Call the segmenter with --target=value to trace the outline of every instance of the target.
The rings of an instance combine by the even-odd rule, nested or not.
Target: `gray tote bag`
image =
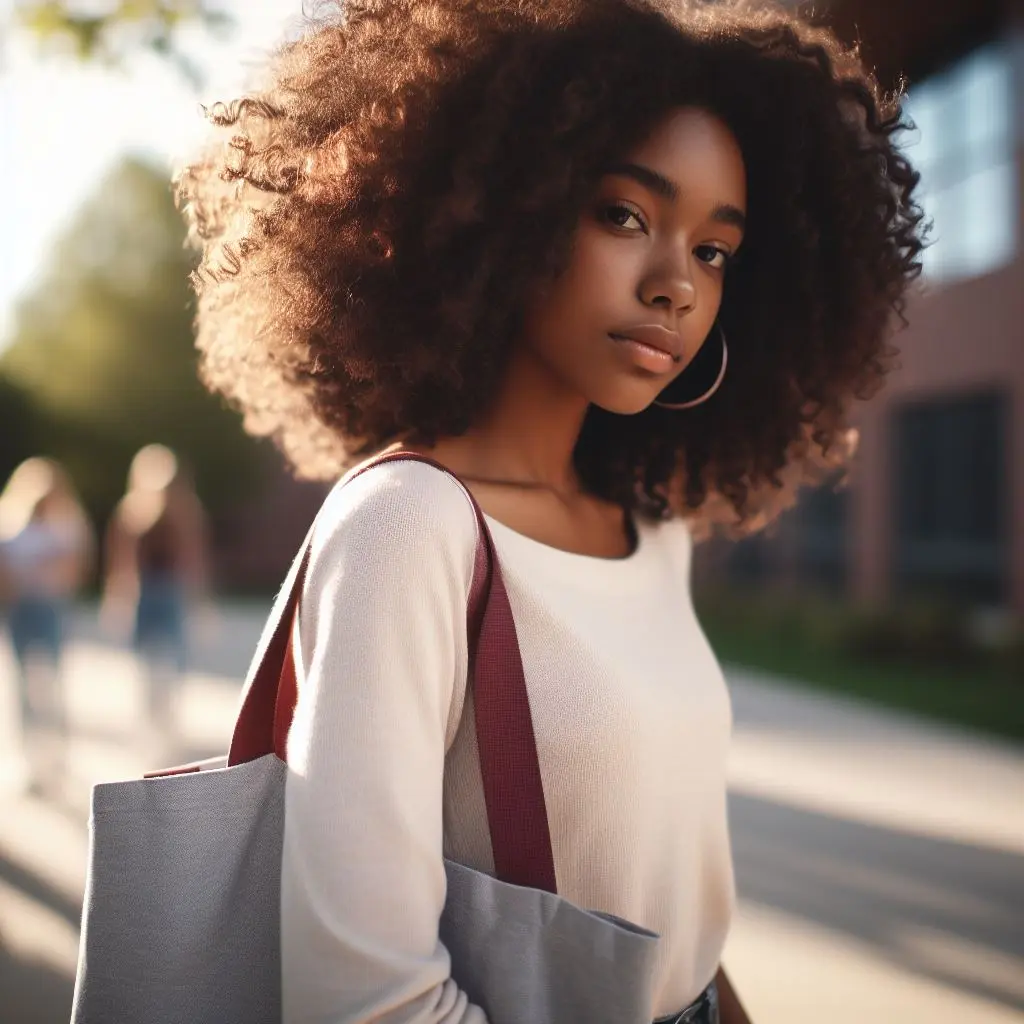
[[[298,695],[291,640],[309,553],[309,539],[285,583],[253,660],[228,757],[132,781],[98,785],[93,792],[89,863],[72,1024],[281,1024],[280,893],[285,781],[285,741]],[[446,861],[448,889],[439,935],[451,953],[452,977],[494,1024],[646,1024],[652,1019],[652,974],[658,936],[622,921],[580,908],[558,896],[542,784],[516,632],[496,553],[483,514],[470,495],[477,517],[479,538],[468,615],[475,722],[496,877]],[[426,458],[398,451],[370,461],[349,478],[385,461]]]

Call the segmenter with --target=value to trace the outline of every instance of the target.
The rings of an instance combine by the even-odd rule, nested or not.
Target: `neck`
[[[463,439],[464,472],[471,475],[541,484],[567,493],[579,488],[573,462],[573,454],[589,404],[582,396],[569,390],[547,367],[527,351],[520,351],[511,361],[499,392],[487,416],[467,432]]]

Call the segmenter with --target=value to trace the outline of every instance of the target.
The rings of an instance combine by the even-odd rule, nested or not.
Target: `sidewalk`
[[[741,903],[725,963],[757,1024],[875,1024],[1024,1024],[1024,750],[805,692],[781,683],[730,671],[736,722],[730,805]],[[152,766],[156,751],[128,742],[138,721],[139,691],[131,659],[88,632],[69,658],[68,702],[75,731],[68,756],[69,779],[57,799],[0,795],[0,1023],[54,1024],[67,1021],[76,959],[79,906],[84,879],[88,796],[91,782],[135,775]],[[236,704],[239,678],[255,643],[263,609],[224,609],[219,636],[208,641],[178,697],[180,729],[175,756],[204,756],[223,750]],[[0,702],[10,700],[8,652],[0,648]],[[0,703],[0,750],[11,746],[9,703]]]
[[[724,959],[758,1022],[883,1022],[998,1024],[1024,1021],[1024,749],[806,691],[735,669],[729,673],[736,717],[730,805],[741,907]]]

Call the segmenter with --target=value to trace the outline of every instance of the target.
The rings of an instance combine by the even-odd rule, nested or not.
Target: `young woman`
[[[920,265],[916,175],[895,145],[901,114],[849,50],[784,9],[728,3],[680,5],[624,0],[356,0],[333,9],[274,57],[263,89],[211,113],[226,139],[182,174],[181,193],[203,251],[198,338],[207,382],[239,404],[253,433],[275,436],[301,474],[328,478],[356,460],[394,445],[426,454],[461,477],[487,513],[512,606],[527,679],[561,896],[649,928],[660,936],[652,1005],[666,1019],[711,1021],[718,991],[725,1024],[746,1021],[719,964],[735,897],[725,807],[730,709],[720,670],[693,614],[688,583],[693,535],[718,526],[738,534],[758,529],[851,452],[850,405],[879,386],[891,359],[886,337]],[[467,694],[466,610],[477,533],[469,503],[453,478],[426,464],[408,462],[378,466],[330,494],[317,523],[296,638],[299,701],[289,738],[282,910],[285,1021],[483,1022],[484,1015],[453,982],[437,926],[445,896],[442,855],[484,871],[492,864]]]
[[[92,529],[69,476],[60,464],[49,458],[33,457],[18,465],[0,495],[0,599],[9,604],[8,625],[16,662],[20,723],[29,785],[38,784],[35,745],[41,726],[53,731],[60,745],[65,741],[65,713],[61,683],[61,669],[66,638],[69,604],[81,586],[90,565],[93,548]]]
[[[162,444],[148,444],[138,451],[131,462],[126,493],[116,507],[108,525],[102,618],[112,626],[130,629],[133,646],[144,669],[150,733],[164,736],[172,729],[170,689],[188,665],[188,609],[204,594],[207,574],[205,514],[191,480],[175,453]]]

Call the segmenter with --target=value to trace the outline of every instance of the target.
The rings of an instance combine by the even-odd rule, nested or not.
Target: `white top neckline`
[[[651,542],[651,532],[670,525],[636,520],[636,546],[629,555],[617,558],[589,555],[565,550],[532,538],[508,526],[484,513],[484,517],[495,541],[500,559],[522,571],[536,572],[555,578],[563,585],[579,585],[591,590],[633,590],[651,584],[652,553],[655,547]]]

